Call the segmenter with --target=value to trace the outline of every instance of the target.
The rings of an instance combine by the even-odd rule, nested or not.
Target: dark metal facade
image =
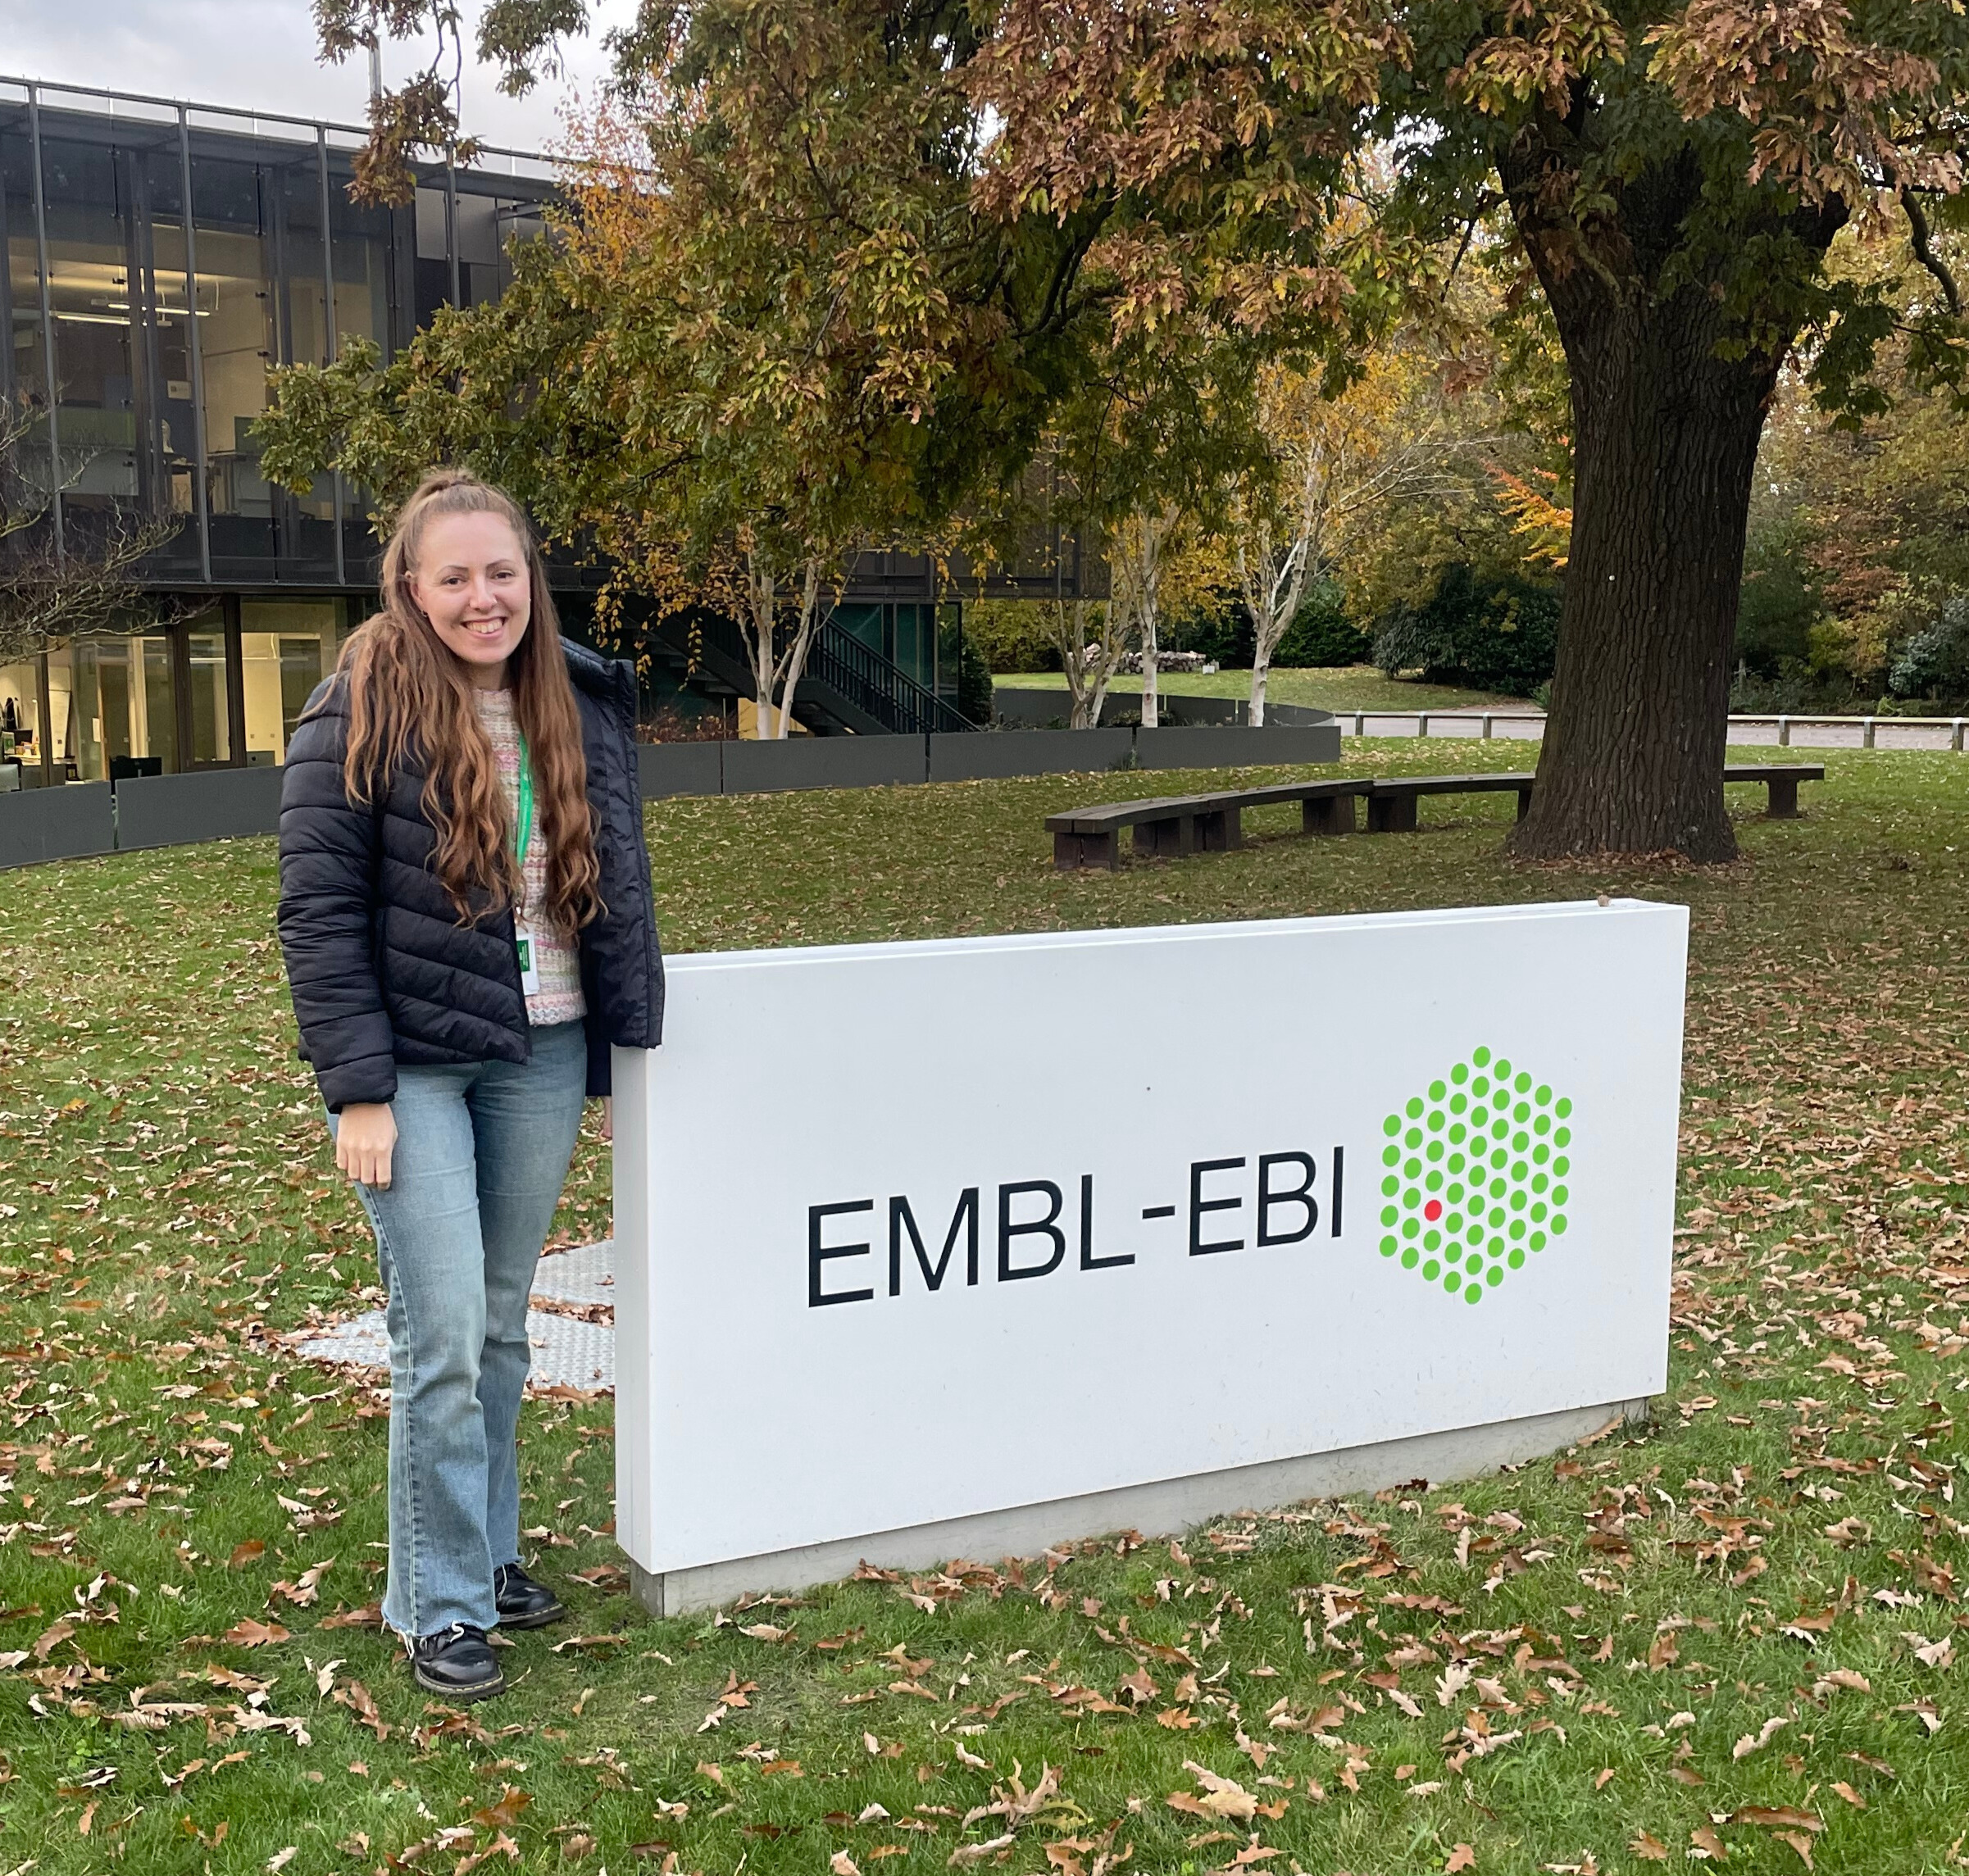
[[[159,588],[360,593],[371,587],[375,547],[357,492],[331,474],[298,495],[267,483],[249,427],[266,406],[266,373],[277,365],[330,363],[350,335],[372,338],[389,358],[442,303],[472,304],[498,295],[509,275],[505,240],[535,231],[553,185],[547,163],[516,152],[492,152],[472,170],[421,166],[415,203],[398,210],[358,206],[347,194],[362,131],[349,126],[0,79],[0,300],[8,313],[9,343],[0,350],[0,392],[44,414],[42,434],[57,491],[52,520],[58,540],[86,534],[120,506],[184,516],[184,526],[155,562]]]

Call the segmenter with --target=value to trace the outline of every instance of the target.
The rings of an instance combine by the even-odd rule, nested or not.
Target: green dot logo
[[[1471,1306],[1531,1261],[1552,1254],[1567,1230],[1572,1103],[1518,1064],[1481,1046],[1385,1119],[1380,1253]]]

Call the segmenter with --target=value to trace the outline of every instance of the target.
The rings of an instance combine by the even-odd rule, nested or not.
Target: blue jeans
[[[576,1140],[586,1084],[584,1026],[580,1020],[533,1029],[530,1061],[439,1066],[399,1065],[393,1110],[398,1136],[387,1188],[357,1188],[375,1233],[388,1303],[392,1387],[389,1456],[389,1552],[384,1618],[399,1633],[416,1638],[461,1624],[494,1627],[493,1569],[520,1558],[516,1425],[530,1354],[525,1316],[534,1268],[556,1210]]]

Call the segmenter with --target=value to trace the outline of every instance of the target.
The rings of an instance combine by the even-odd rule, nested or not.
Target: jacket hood
[[[634,665],[629,661],[608,657],[590,647],[563,636],[562,643],[570,676],[575,687],[601,701],[633,711],[634,698]]]

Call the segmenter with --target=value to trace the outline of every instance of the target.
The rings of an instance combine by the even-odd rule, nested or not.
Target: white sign
[[[657,1574],[1263,1462],[1645,1397],[1665,1385],[1687,911],[1623,901],[721,954],[672,959],[664,1047],[616,1054],[619,1537],[634,1562]]]

